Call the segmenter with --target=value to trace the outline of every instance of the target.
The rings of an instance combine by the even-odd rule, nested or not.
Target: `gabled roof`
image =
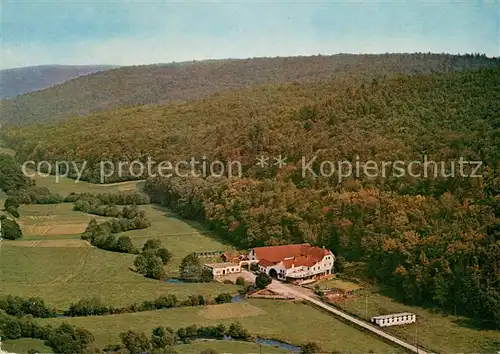
[[[277,263],[275,262],[271,262],[265,259],[261,259],[263,260],[259,260],[259,264],[265,267],[272,266],[270,265],[274,265]]]
[[[321,259],[314,258],[310,257],[305,257],[299,256],[301,257],[296,257],[293,259],[288,259],[283,261],[283,263],[286,269],[291,269],[289,268],[296,267],[305,266],[310,267],[314,265],[320,261]]]
[[[261,247],[254,248],[256,259],[264,266],[272,265],[283,261],[284,265],[287,269],[292,267],[292,265],[296,266],[311,266],[322,260],[324,256],[331,254],[329,250],[323,248],[311,246],[310,244],[307,243],[303,244]]]

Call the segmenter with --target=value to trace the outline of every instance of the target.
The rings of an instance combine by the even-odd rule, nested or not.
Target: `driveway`
[[[352,316],[332,306],[326,304],[320,300],[319,301],[311,290],[289,284],[283,283],[273,279],[272,283],[267,288],[281,294],[308,301],[317,306],[360,327],[388,340],[413,352],[419,354],[427,354],[425,351],[396,337],[385,332],[378,327],[374,326],[369,323]]]
[[[256,275],[251,272],[244,270],[240,271],[242,272],[236,273],[228,274],[221,277],[221,281],[227,280],[231,280],[232,282],[236,282],[237,277],[243,277],[247,283],[254,283],[255,281]]]

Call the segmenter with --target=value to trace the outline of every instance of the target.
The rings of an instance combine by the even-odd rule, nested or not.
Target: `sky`
[[[215,1],[211,2],[191,1],[168,2],[164,1],[17,1],[1,0],[1,69],[48,64],[99,64],[132,65],[211,59],[265,57],[346,53],[424,52],[469,53],[484,53],[489,56],[500,56],[500,0],[432,1],[318,1]]]

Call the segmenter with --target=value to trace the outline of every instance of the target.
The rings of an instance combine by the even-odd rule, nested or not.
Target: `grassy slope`
[[[378,353],[394,352],[395,349],[373,337],[366,334],[306,305],[269,300],[251,300],[242,303],[215,305],[208,309],[202,307],[194,308],[184,308],[129,314],[100,317],[70,318],[67,322],[90,329],[95,335],[98,346],[102,347],[107,344],[118,342],[118,334],[129,329],[139,331],[150,332],[154,327],[163,325],[177,328],[193,324],[202,325],[224,323],[228,324],[235,321],[239,322],[252,333],[262,336],[271,337],[276,337],[293,344],[300,344],[310,341],[321,343],[325,350],[340,350],[344,352],[366,352],[371,349]],[[40,322],[60,323],[62,319],[48,319]]]
[[[1,122],[13,124],[23,124],[46,121],[56,121],[72,115],[83,115],[96,110],[106,110],[119,107],[184,100],[198,99],[214,93],[249,87],[269,83],[299,82],[316,80],[364,72],[373,75],[392,73],[427,73],[446,70],[451,71],[493,64],[493,59],[464,57],[437,54],[427,55],[396,54],[392,55],[356,55],[340,54],[333,56],[293,57],[281,58],[259,58],[240,60],[227,60],[205,61],[182,65],[157,65],[126,67],[81,77],[42,91],[20,96],[3,104],[0,110]]]
[[[421,307],[405,305],[381,294],[375,287],[368,287],[357,299],[340,304],[343,309],[367,320],[376,315],[405,312],[416,313],[418,324],[413,325],[389,327],[385,330],[412,343],[418,338],[419,344],[430,350],[441,353],[452,353],[493,352],[500,348],[500,331],[478,329],[468,325],[467,319],[459,316],[445,315]]]
[[[12,242],[2,241],[0,252],[3,266],[1,272],[1,293],[26,297],[31,296],[39,296],[45,299],[47,303],[60,309],[65,309],[71,303],[81,298],[86,298],[95,296],[101,298],[104,303],[120,306],[131,304],[136,301],[151,300],[163,294],[175,294],[180,298],[185,298],[191,294],[201,294],[212,295],[227,291],[232,292],[236,291],[236,286],[213,283],[209,284],[167,284],[145,278],[128,269],[133,263],[134,256],[103,251],[89,247],[85,248],[69,247],[35,247],[16,246]]]
[[[63,309],[81,297],[99,296],[105,303],[121,306],[148,299],[153,299],[160,295],[168,293],[176,294],[180,298],[184,298],[191,294],[204,294],[212,296],[224,291],[233,292],[237,290],[236,286],[215,283],[207,284],[167,284],[145,278],[133,272],[129,269],[133,264],[134,255],[109,252],[90,247],[72,247],[74,243],[65,247],[64,239],[79,239],[78,227],[87,223],[93,216],[80,212],[72,211],[72,203],[65,203],[54,205],[23,205],[20,210],[21,215],[20,222],[24,231],[44,230],[44,226],[50,226],[54,229],[61,226],[75,225],[75,232],[71,234],[28,234],[20,241],[2,241],[0,251],[2,264],[9,266],[1,269],[1,293],[23,296],[40,296],[53,306]],[[183,257],[189,253],[196,251],[225,249],[229,247],[210,237],[204,236],[191,226],[173,217],[166,216],[166,211],[151,205],[142,206],[153,225],[147,229],[128,232],[137,246],[141,246],[148,238],[159,238],[173,253],[173,260],[167,267],[168,274],[174,276]],[[37,184],[49,187],[53,191],[63,194],[71,191],[70,186],[78,186],[76,191],[107,192],[117,191],[124,186],[129,187],[130,182],[108,187],[83,183],[74,184],[70,179],[63,179],[57,184],[52,177],[41,180],[37,180]]]

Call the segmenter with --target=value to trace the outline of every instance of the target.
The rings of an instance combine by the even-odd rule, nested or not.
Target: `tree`
[[[8,219],[7,217],[3,216],[0,217],[1,227],[1,233],[3,238],[11,240],[15,240],[21,238],[22,236],[22,232],[18,224],[15,220]]]
[[[345,258],[341,256],[337,256],[335,259],[334,268],[334,272],[337,273],[342,273],[344,270],[345,262]]]
[[[230,326],[227,332],[227,336],[228,335],[232,338],[238,340],[248,340],[249,337],[250,339],[250,335],[243,327],[240,322],[235,322],[230,325]]]
[[[268,274],[264,273],[259,273],[256,278],[255,283],[255,284],[259,289],[263,289],[267,287],[272,281],[272,279]]]
[[[210,269],[203,267],[200,281],[206,283],[212,282],[213,280],[213,273]]]
[[[5,210],[5,211],[13,216],[13,217],[18,218],[20,217],[20,214],[18,210],[12,207],[7,207]]]
[[[19,323],[16,319],[12,318],[8,318],[7,320],[3,321],[2,322],[0,328],[4,337],[10,339],[14,339],[21,338],[22,334],[21,328]]]
[[[182,260],[179,268],[180,278],[187,282],[200,282],[202,278],[203,268],[199,259],[194,253],[188,255]]]
[[[83,353],[89,344],[94,341],[93,335],[87,330],[80,328],[75,328],[69,324],[63,323],[50,334],[47,344],[57,353],[68,354],[76,354]]]
[[[115,252],[128,253],[133,253],[137,252],[129,236],[121,235],[123,236],[118,237],[114,249]]]
[[[229,293],[221,293],[215,298],[215,302],[218,304],[227,303],[231,303],[232,301],[232,295]]]
[[[138,255],[134,261],[134,265],[136,268],[137,272],[149,278],[156,279],[161,279],[164,275],[164,270],[162,260],[154,254],[149,252]]]
[[[312,354],[321,353],[320,348],[318,344],[314,342],[310,342],[301,346],[301,354]]]
[[[20,204],[18,199],[14,197],[7,197],[7,198],[4,203],[4,208],[6,209],[10,208],[17,209],[20,207]]]
[[[172,255],[170,251],[165,248],[161,247],[162,248],[158,248],[155,253],[157,257],[159,257],[164,265],[166,265],[169,261],[170,260]]]
[[[168,328],[158,327],[152,330],[151,343],[154,348],[161,349],[175,344],[176,340],[175,330]]]
[[[162,243],[161,240],[157,239],[148,239],[144,245],[143,244],[142,252],[146,252],[148,250],[156,250],[162,247]]]
[[[245,285],[245,281],[244,277],[241,276],[237,278],[236,281],[236,285],[240,285],[243,286]]]
[[[133,331],[129,330],[129,331],[121,333],[120,336],[122,342],[124,346],[128,349],[131,354],[138,354],[146,352],[150,349],[150,342],[144,333],[137,333]]]
[[[207,349],[201,351],[200,354],[219,354],[215,349],[211,348],[207,348]]]

